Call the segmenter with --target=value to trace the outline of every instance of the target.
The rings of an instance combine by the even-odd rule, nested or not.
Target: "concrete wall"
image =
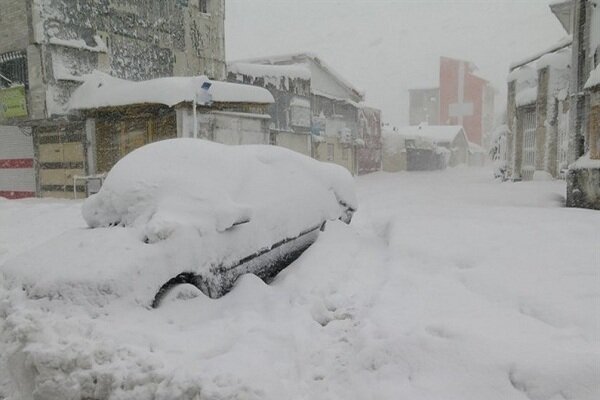
[[[333,78],[330,72],[327,71],[323,66],[313,59],[307,59],[306,61],[311,73],[312,80],[311,84],[313,92],[322,94],[341,99],[349,99],[356,102],[359,102],[363,100],[362,96],[355,93],[342,83]]]
[[[13,51],[25,50],[29,43],[28,4],[27,0],[0,0],[0,54]]]
[[[127,0],[48,0],[43,2],[34,2],[32,12],[33,42],[39,49],[46,95],[46,110],[48,115],[65,113],[64,105],[83,75],[97,69],[121,78],[133,80],[143,80],[166,76],[207,74],[210,78],[223,80],[225,75],[224,20],[224,0],[211,0],[206,14],[200,11],[197,1]]]

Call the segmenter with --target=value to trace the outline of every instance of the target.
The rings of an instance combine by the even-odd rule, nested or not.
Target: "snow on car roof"
[[[171,107],[181,103],[197,101],[199,105],[208,105],[212,102],[255,103],[270,104],[274,102],[273,96],[264,88],[248,85],[210,80],[206,76],[188,77],[169,77],[137,82],[115,78],[107,74],[96,71],[84,77],[84,82],[72,95],[69,104],[70,109],[79,110],[139,104],[163,104]],[[202,87],[206,84],[211,84],[207,90]]]

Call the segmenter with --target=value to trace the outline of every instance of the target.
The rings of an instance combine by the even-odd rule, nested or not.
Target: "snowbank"
[[[268,286],[251,276],[244,277],[230,294],[216,301],[186,290],[174,294],[161,308],[152,311],[116,300],[101,308],[79,307],[65,301],[27,298],[20,287],[10,291],[0,285],[0,398],[56,400],[90,398],[99,400],[126,399],[274,400],[304,398],[330,400],[369,399],[554,400],[558,399],[597,400],[600,396],[597,367],[600,362],[600,294],[597,259],[599,212],[564,208],[564,181],[500,184],[492,180],[490,170],[462,168],[430,173],[378,173],[356,178],[361,211],[350,226],[334,222],[305,254]],[[133,259],[140,248],[161,255],[165,241],[144,245],[130,228],[81,228],[79,202],[36,201],[0,202],[0,246],[12,259],[19,253],[38,253],[39,244],[53,237],[56,243],[71,242],[72,259],[82,264],[95,263],[97,269]],[[37,280],[61,268],[66,256],[63,248],[50,246]],[[180,242],[167,261],[179,263],[189,251]],[[139,285],[148,263],[155,263],[152,253],[140,265]],[[106,232],[106,237],[83,238],[81,234]],[[117,238],[103,246],[118,230],[123,243]],[[77,231],[59,240],[62,231]],[[92,254],[87,252],[95,246],[103,247]]]

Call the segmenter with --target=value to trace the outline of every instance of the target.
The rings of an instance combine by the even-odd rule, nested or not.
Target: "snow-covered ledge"
[[[600,210],[600,160],[591,159],[588,152],[574,163],[570,165],[567,174],[567,207],[587,208]]]

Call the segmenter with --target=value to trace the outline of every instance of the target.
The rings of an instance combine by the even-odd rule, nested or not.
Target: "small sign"
[[[0,120],[4,120],[13,118],[26,117],[28,116],[26,96],[25,88],[22,86],[13,87],[4,89],[0,89]]]

